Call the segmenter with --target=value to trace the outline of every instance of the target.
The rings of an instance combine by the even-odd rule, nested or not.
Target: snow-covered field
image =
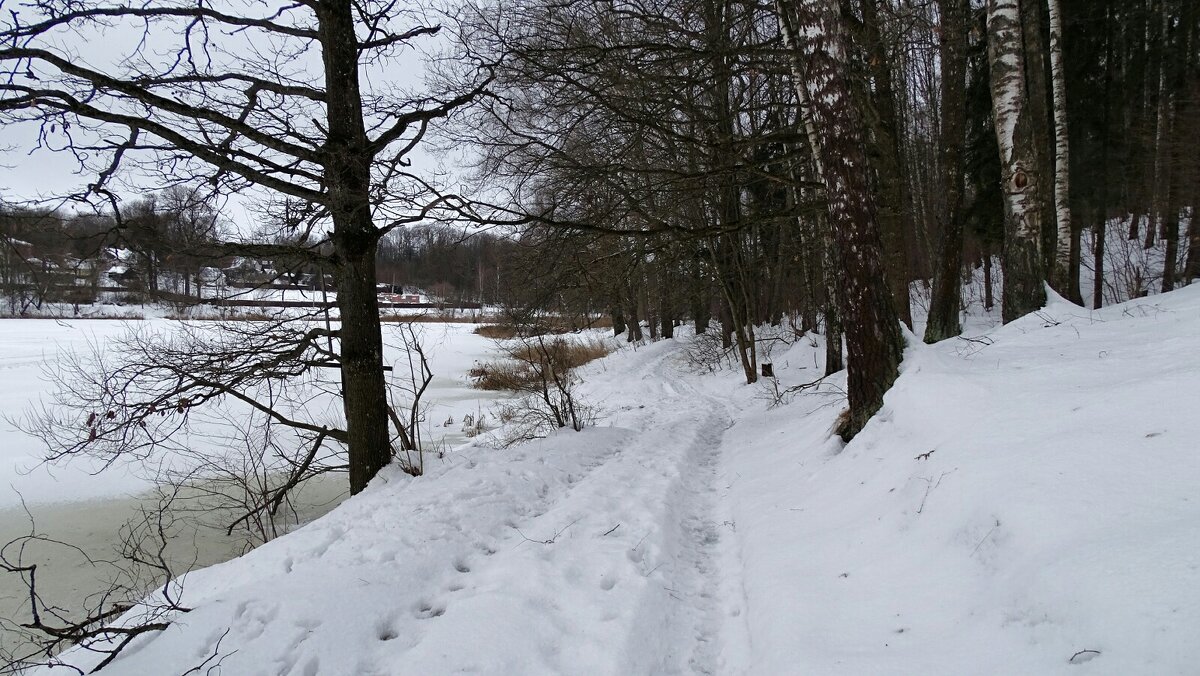
[[[184,602],[194,608],[164,632],[140,638],[103,674],[181,674],[203,662],[212,674],[1069,674],[1195,674],[1200,667],[1200,484],[1200,343],[1200,286],[1093,312],[1061,303],[974,339],[912,346],[884,409],[849,446],[830,437],[840,408],[837,377],[776,407],[767,386],[744,386],[735,372],[696,373],[685,358],[686,339],[627,349],[587,368],[585,394],[605,411],[601,426],[501,450],[471,442],[417,480],[386,470],[369,489],[322,518],[243,557],[187,576]],[[820,342],[802,339],[772,356],[783,387],[817,379]]]
[[[130,322],[118,321],[23,319],[4,319],[0,321],[0,410],[8,419],[0,423],[0,510],[18,506],[21,498],[32,504],[127,496],[148,488],[150,484],[134,470],[117,467],[94,475],[95,466],[83,461],[55,467],[38,466],[42,451],[39,441],[20,432],[12,423],[40,399],[48,397],[50,385],[42,377],[43,367],[65,352],[87,353],[92,347],[123,336],[131,329],[176,331],[178,322],[160,319]],[[432,322],[417,327],[428,351],[434,378],[424,399],[428,404],[429,434],[434,441],[458,442],[464,439],[461,425],[441,426],[448,418],[459,422],[464,415],[488,410],[498,394],[471,389],[467,372],[475,362],[491,358],[494,342],[473,333],[476,325]],[[406,358],[394,333],[395,325],[384,325],[385,360],[398,365]],[[395,378],[407,368],[398,366]]]

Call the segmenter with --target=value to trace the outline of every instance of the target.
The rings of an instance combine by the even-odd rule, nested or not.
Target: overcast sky
[[[46,148],[36,149],[38,127],[32,124],[0,126],[0,198],[9,201],[22,201],[59,195],[80,189],[95,180],[95,172],[82,170],[70,153],[53,151]],[[102,33],[92,32],[84,36],[65,35],[55,40],[77,60],[99,69],[111,70],[112,65],[135,49],[142,36],[142,27],[125,25],[108,28]],[[395,86],[415,87],[421,83],[424,75],[424,56],[414,50],[407,50],[394,59],[362,71],[364,89]],[[179,40],[178,34],[164,25],[151,32],[147,46],[141,53],[170,53]],[[431,173],[443,168],[443,163],[429,154],[428,144],[423,144],[410,155],[415,169]],[[124,198],[133,197],[155,187],[142,176],[126,175],[126,184],[117,192]],[[322,77],[318,60],[310,57],[307,64],[293,60],[286,62],[289,68],[303,68],[318,83]],[[246,228],[249,215],[234,203],[225,216]],[[425,52],[441,49],[446,36],[425,39],[417,45]],[[272,9],[263,9],[263,3],[250,1],[253,15],[271,14]],[[270,45],[258,45],[258,52],[271,53]],[[0,27],[11,25],[9,17],[0,17]],[[57,137],[59,148],[64,140],[60,131]],[[237,5],[239,0],[228,0]],[[220,37],[225,42],[232,38]]]

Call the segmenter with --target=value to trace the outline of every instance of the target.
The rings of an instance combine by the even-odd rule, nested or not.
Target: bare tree
[[[0,124],[34,128],[42,145],[72,153],[95,178],[77,197],[107,204],[121,221],[118,182],[205,185],[212,193],[294,201],[309,207],[291,224],[295,245],[227,241],[209,252],[265,258],[284,254],[335,270],[341,325],[331,336],[339,344],[332,362],[340,369],[351,491],[358,492],[392,458],[374,265],[378,239],[392,229],[413,223],[454,201],[410,169],[410,155],[432,123],[483,93],[486,74],[454,94],[407,94],[381,70],[383,62],[440,29],[413,10],[398,10],[393,1],[302,0],[246,4],[223,9],[192,1],[80,3],[69,0],[47,0],[6,13],[0,24]],[[78,54],[105,29],[130,33],[121,54],[90,60]],[[382,83],[371,88],[361,74],[377,72]]]

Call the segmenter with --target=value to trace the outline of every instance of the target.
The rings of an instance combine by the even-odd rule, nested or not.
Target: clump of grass
[[[279,320],[280,316],[256,311],[232,311],[213,314],[192,314],[184,312],[172,312],[165,315],[164,319],[182,321],[241,321],[252,322],[275,321]]]
[[[481,314],[467,314],[455,315],[436,312],[428,312],[424,313],[414,313],[404,314],[396,313],[382,314],[379,320],[383,323],[452,323],[456,324],[467,323],[479,323],[482,319]]]
[[[516,326],[501,324],[488,324],[478,326],[474,331],[475,334],[482,336],[486,338],[504,340],[515,338],[518,334]]]
[[[473,387],[484,390],[525,392],[543,390],[547,384],[581,366],[610,353],[611,349],[605,341],[599,339],[574,340],[562,336],[550,338],[525,338],[505,348],[505,358],[475,365],[468,373],[474,379]]]

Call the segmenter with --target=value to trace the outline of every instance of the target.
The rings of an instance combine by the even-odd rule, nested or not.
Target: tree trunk
[[[862,0],[864,38],[867,43],[868,61],[875,84],[872,98],[877,114],[875,130],[879,143],[879,184],[881,196],[877,217],[880,227],[884,258],[893,300],[900,320],[912,329],[911,304],[908,284],[911,277],[908,256],[908,243],[913,237],[914,226],[908,186],[903,169],[902,133],[896,108],[892,74],[892,60],[889,56],[881,33],[877,4],[880,0]]]
[[[639,342],[643,340],[643,335],[640,324],[640,316],[638,312],[638,304],[636,300],[636,295],[627,284],[626,300],[627,298],[628,333],[627,342]]]
[[[626,331],[624,316],[620,308],[619,300],[614,300],[610,308],[610,314],[613,326],[614,336],[618,336]]]
[[[1068,265],[1068,276],[1067,298],[1077,305],[1084,306],[1080,281],[1081,260],[1082,252],[1081,248],[1082,226],[1079,218],[1072,216]]]
[[[656,267],[656,281],[658,288],[658,297],[660,328],[661,335],[665,339],[670,339],[674,337],[674,322],[675,314],[671,281],[664,264],[658,263]]]
[[[803,115],[817,173],[824,186],[827,213],[837,241],[840,317],[848,349],[848,388],[849,410],[839,432],[844,440],[851,440],[882,405],[883,397],[898,376],[903,350],[903,339],[884,268],[878,221],[867,181],[863,123],[852,99],[848,58],[851,50],[837,5],[823,0],[794,0],[789,7],[777,0],[781,24],[792,58],[794,85],[802,104]]]
[[[1103,296],[1105,244],[1106,232],[1106,210],[1104,206],[1099,206],[1096,223],[1094,227],[1093,268],[1094,274],[1092,294],[1092,309],[1098,309],[1103,306]]]
[[[639,292],[639,304],[642,314],[645,318],[650,341],[658,341],[658,323],[654,308],[650,305],[648,292],[645,287],[648,280],[644,280],[643,285]]]
[[[992,271],[992,254],[990,245],[985,244],[983,248],[984,293],[984,310],[991,311],[994,306],[993,278]]]
[[[1145,249],[1152,249],[1160,229],[1164,229],[1170,203],[1171,166],[1170,159],[1170,143],[1167,139],[1171,125],[1172,109],[1172,96],[1169,88],[1170,74],[1168,48],[1167,44],[1170,24],[1171,14],[1166,7],[1159,3],[1159,9],[1162,15],[1161,32],[1158,37],[1158,69],[1156,118],[1154,148],[1154,164],[1151,215],[1145,231],[1143,245]]]
[[[733,318],[727,299],[720,304],[719,320],[721,331],[721,345],[723,349],[728,349],[732,347],[733,343]]]
[[[1189,243],[1188,254],[1183,277],[1183,282],[1187,285],[1200,278],[1200,225],[1196,206],[1194,201],[1190,214],[1188,236]]]
[[[1052,78],[1054,145],[1054,202],[1057,228],[1054,272],[1052,279],[1056,290],[1073,302],[1082,303],[1079,297],[1077,268],[1072,268],[1072,246],[1074,241],[1069,194],[1070,181],[1069,140],[1067,121],[1066,80],[1062,40],[1061,0],[1047,0],[1049,11],[1050,43],[1049,47]],[[1072,269],[1077,272],[1072,281]]]
[[[829,376],[845,368],[843,349],[843,336],[837,314],[837,307],[831,301],[826,304],[824,312],[826,345],[825,354],[825,368],[824,375]]]
[[[960,321],[963,230],[961,215],[963,186],[962,165],[962,149],[965,142],[966,118],[966,59],[967,31],[966,18],[969,11],[969,0],[939,0],[939,8],[942,18],[942,28],[940,36],[940,57],[942,70],[941,91],[941,144],[942,168],[941,187],[944,193],[944,203],[941,215],[941,238],[936,260],[934,280],[924,341],[931,343],[959,335],[962,330]]]
[[[350,0],[326,0],[320,3],[319,37],[325,69],[328,131],[324,155],[333,231],[332,240],[338,267],[338,306],[341,314],[340,341],[341,375],[351,493],[359,493],[391,459],[386,390],[382,354],[383,350],[376,290],[375,260],[378,238],[370,210],[370,159],[362,110],[354,16]]]
[[[1103,305],[1103,290],[1105,271],[1105,251],[1107,231],[1107,220],[1110,197],[1109,154],[1111,131],[1112,87],[1113,71],[1112,65],[1113,53],[1112,18],[1112,4],[1107,4],[1105,10],[1105,68],[1103,82],[1103,94],[1104,108],[1101,125],[1101,134],[1100,183],[1096,218],[1093,230],[1095,240],[1093,248],[1093,268],[1092,309],[1100,309]]]
[[[1032,94],[1026,89],[1025,54],[1019,0],[988,0],[988,47],[995,128],[1000,156],[1004,202],[1005,232],[1002,262],[1004,268],[1002,318],[1007,323],[1041,308],[1046,302],[1041,244],[1044,196],[1040,194],[1039,159],[1036,151],[1034,127],[1037,123],[1028,104]]]
[[[1179,229],[1179,208],[1174,198],[1176,190],[1172,190],[1172,197],[1167,201],[1168,209],[1165,222],[1164,237],[1166,241],[1164,267],[1162,278],[1162,290],[1164,293],[1174,290],[1176,281],[1176,262],[1179,255],[1178,249]]]
[[[692,315],[695,325],[695,332],[697,336],[706,333],[708,329],[711,317],[710,302],[706,289],[706,285],[703,281],[699,281],[693,291],[692,300]]]

